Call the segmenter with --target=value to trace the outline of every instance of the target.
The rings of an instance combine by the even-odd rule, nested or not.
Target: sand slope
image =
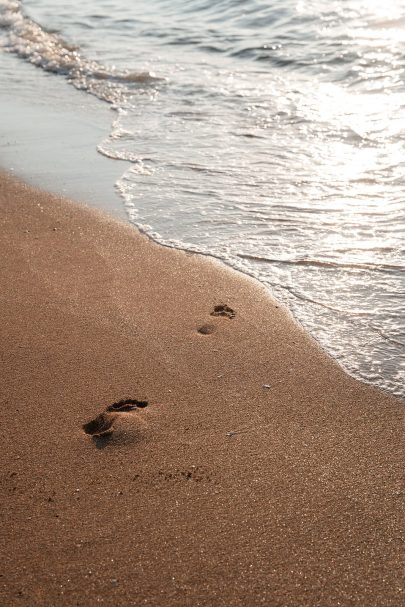
[[[209,260],[156,246],[129,227],[94,212],[34,190],[0,174],[1,261],[0,284],[1,337],[2,517],[3,522],[1,604],[35,606],[244,606],[401,606],[405,601],[403,586],[403,402],[349,378],[258,284]],[[113,414],[112,434],[94,439],[81,428],[115,402],[127,398],[147,400],[149,406]],[[210,315],[215,306],[225,304],[235,311],[235,318]]]

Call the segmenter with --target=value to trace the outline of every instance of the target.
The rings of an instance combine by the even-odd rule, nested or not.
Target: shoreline
[[[87,205],[94,206],[122,220],[128,220],[120,195],[115,190],[115,184],[124,171],[128,163],[124,161],[114,162],[99,153],[96,148],[109,134],[115,115],[109,105],[78,90],[67,86],[63,80],[49,78],[47,74],[23,62],[15,56],[3,52],[2,57],[6,69],[18,75],[17,81],[9,89],[6,82],[0,82],[4,87],[0,101],[0,128],[2,135],[0,146],[0,169],[10,173],[23,182],[69,199],[85,201]]]
[[[0,172],[2,262],[1,309],[3,379],[1,391],[4,456],[2,473],[5,531],[2,592],[4,605],[242,605],[297,606],[361,605],[397,607],[402,602],[401,502],[403,401],[346,374],[291,317],[290,313],[254,280],[208,258],[160,246],[127,225],[96,211],[36,190]],[[113,413],[113,434],[91,437],[82,428],[112,404],[126,398],[149,402],[147,407]],[[221,305],[226,307],[223,316],[211,315]]]

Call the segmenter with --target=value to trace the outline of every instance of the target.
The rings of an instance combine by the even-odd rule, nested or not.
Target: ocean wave
[[[110,67],[85,57],[79,47],[69,44],[58,33],[49,31],[25,15],[20,0],[0,0],[0,28],[5,34],[4,38],[0,43],[0,47],[6,51],[14,54],[35,66],[49,72],[65,76],[69,83],[78,89],[86,91],[102,100],[118,106],[124,102],[127,96],[131,94],[136,86],[152,86],[163,80],[151,72],[141,71],[119,70],[114,67]]]
[[[405,267],[400,264],[386,264],[382,263],[378,264],[353,262],[342,262],[330,260],[324,260],[312,258],[300,259],[293,259],[273,258],[257,255],[245,254],[239,253],[237,257],[258,262],[280,264],[299,266],[312,266],[324,268],[342,268],[350,270],[359,270],[380,271],[384,272],[388,271],[401,272],[405,272]]]

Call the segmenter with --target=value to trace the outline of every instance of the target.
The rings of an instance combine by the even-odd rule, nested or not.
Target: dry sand
[[[403,583],[403,488],[404,452],[402,438],[404,403],[347,376],[257,283],[208,259],[157,246],[128,226],[86,208],[32,189],[0,174],[1,238],[1,330],[2,506],[1,605],[48,606],[275,606],[279,607],[400,606],[405,602]],[[87,436],[82,426],[104,412],[109,405],[126,398],[148,401],[148,407],[105,414],[113,432],[100,437]],[[225,304],[235,311],[235,318],[210,315],[215,306]]]

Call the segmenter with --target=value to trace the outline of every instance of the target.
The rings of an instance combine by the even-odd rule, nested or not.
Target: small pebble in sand
[[[262,387],[265,389],[269,389],[272,387],[268,384],[264,384]]]

